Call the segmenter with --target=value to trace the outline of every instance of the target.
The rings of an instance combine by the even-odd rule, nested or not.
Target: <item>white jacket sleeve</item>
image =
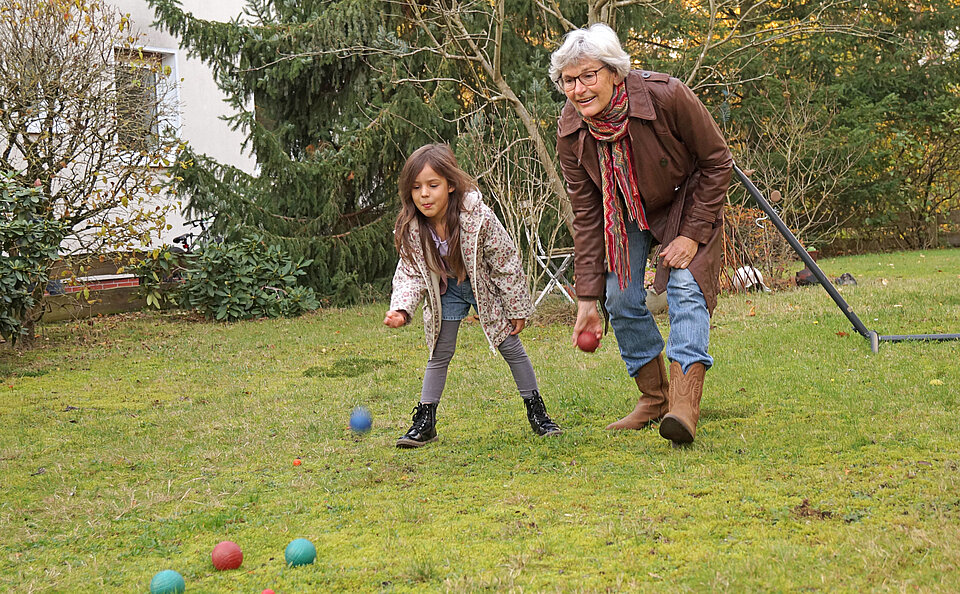
[[[411,318],[423,299],[427,289],[426,281],[419,272],[405,260],[402,257],[399,261],[394,275],[390,309],[397,311],[405,311]]]

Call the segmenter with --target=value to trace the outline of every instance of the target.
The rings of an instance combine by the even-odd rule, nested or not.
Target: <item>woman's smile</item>
[[[572,88],[563,90],[565,94],[580,114],[584,117],[596,117],[606,109],[612,98],[614,90],[614,86],[620,82],[620,78],[609,68],[599,61],[589,59],[585,59],[563,70],[562,74],[564,78],[577,78]],[[596,72],[596,80],[588,86],[579,79],[580,74]]]

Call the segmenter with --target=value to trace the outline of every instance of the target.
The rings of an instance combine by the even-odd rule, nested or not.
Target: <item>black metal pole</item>
[[[788,242],[797,254],[853,325],[856,331],[864,337],[869,338],[870,332],[811,257],[752,182],[736,164],[733,165],[734,171],[758,205],[767,215],[781,234]]]
[[[893,335],[880,335],[875,331],[868,330],[849,305],[843,298],[768,202],[742,170],[734,163],[733,170],[758,205],[770,219],[781,234],[788,242],[800,258],[851,323],[859,334],[869,340],[872,352],[877,353],[880,341],[905,341],[914,340],[933,341],[960,340],[960,334]]]
[[[951,340],[956,340],[960,339],[960,334],[927,334],[923,335],[883,335],[879,336],[879,340],[893,342],[901,341],[920,340],[942,341]]]

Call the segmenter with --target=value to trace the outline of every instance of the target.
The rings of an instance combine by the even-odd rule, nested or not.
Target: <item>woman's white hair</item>
[[[623,50],[617,35],[608,25],[601,23],[596,23],[586,28],[575,29],[566,34],[562,44],[551,56],[551,63],[549,71],[550,78],[555,81],[559,79],[563,70],[585,59],[592,59],[600,62],[609,67],[621,77],[626,77],[631,68],[630,56]]]

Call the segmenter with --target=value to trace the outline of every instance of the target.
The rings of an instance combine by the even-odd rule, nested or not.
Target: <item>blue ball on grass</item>
[[[372,417],[368,409],[361,406],[353,409],[350,418],[349,423],[351,430],[357,433],[365,433],[371,430],[372,424]]]

